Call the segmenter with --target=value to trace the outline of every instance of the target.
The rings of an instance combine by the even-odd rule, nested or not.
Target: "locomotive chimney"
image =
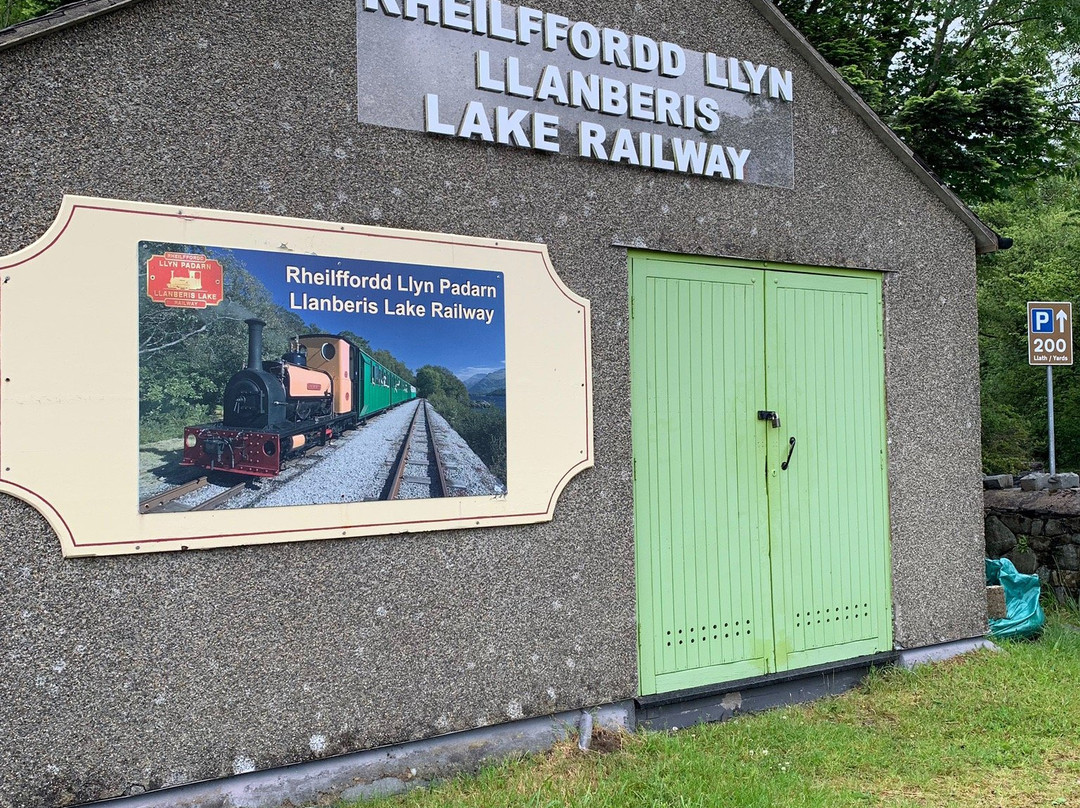
[[[262,356],[263,352],[262,343],[262,331],[265,325],[265,322],[255,318],[244,320],[248,326],[249,332],[249,345],[247,367],[251,370],[262,370]]]

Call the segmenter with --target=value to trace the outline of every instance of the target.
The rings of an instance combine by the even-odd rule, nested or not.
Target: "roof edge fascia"
[[[999,249],[999,235],[985,224],[957,195],[934,176],[911,150],[877,115],[797,29],[793,26],[769,0],[748,0],[752,5],[809,64],[816,74],[835,90],[845,104],[873,131],[892,153],[928,187],[971,231],[975,236],[977,254],[991,253]]]

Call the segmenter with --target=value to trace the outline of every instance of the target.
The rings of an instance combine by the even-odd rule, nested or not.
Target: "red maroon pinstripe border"
[[[37,492],[7,479],[0,472],[0,483],[25,492],[48,507],[63,526],[73,547],[82,548],[189,542],[247,537],[375,528],[391,528],[407,525],[448,524],[471,521],[482,524],[494,520],[541,517],[553,514],[555,495],[571,477],[591,463],[591,412],[589,407],[591,380],[588,370],[591,363],[587,362],[584,384],[585,390],[585,458],[574,465],[559,479],[550,495],[546,511],[480,516],[343,525],[270,531],[210,534],[196,536],[159,538],[143,540],[106,541],[81,543],[76,540],[69,525],[55,506]],[[553,267],[545,249],[504,246],[497,243],[489,244],[463,243],[457,240],[367,232],[323,226],[262,222],[179,212],[147,211],[78,203],[73,205],[60,231],[47,243],[30,255],[12,264],[0,264],[0,272],[12,269],[35,259],[57,243],[67,230],[78,210],[84,210],[210,222],[355,236],[387,240],[417,242],[539,255],[550,278],[560,293],[576,306],[583,317],[587,309],[568,293]],[[583,319],[582,336],[586,358],[590,357],[587,319]]]

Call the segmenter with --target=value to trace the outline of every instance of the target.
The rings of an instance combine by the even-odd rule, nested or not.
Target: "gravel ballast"
[[[371,501],[380,499],[397,453],[419,401],[405,404],[371,419],[365,425],[347,433],[322,449],[287,462],[284,470],[277,477],[252,480],[249,487],[220,507],[226,509]],[[450,496],[485,496],[505,494],[506,488],[445,419],[431,410],[432,429],[443,459]],[[172,503],[162,510],[186,510],[222,492],[239,481],[239,476],[221,475],[213,482]]]

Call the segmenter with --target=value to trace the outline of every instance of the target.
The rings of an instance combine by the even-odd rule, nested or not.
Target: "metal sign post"
[[[1056,454],[1054,420],[1052,367],[1056,365],[1069,366],[1073,365],[1072,302],[1031,302],[1027,303],[1028,315],[1028,352],[1029,364],[1034,366],[1043,365],[1047,367],[1047,388],[1050,474],[1056,474]]]
[[[1052,366],[1047,366],[1047,388],[1048,410],[1049,451],[1050,475],[1056,475],[1056,460],[1055,437],[1054,413],[1053,396],[1053,383]]]

